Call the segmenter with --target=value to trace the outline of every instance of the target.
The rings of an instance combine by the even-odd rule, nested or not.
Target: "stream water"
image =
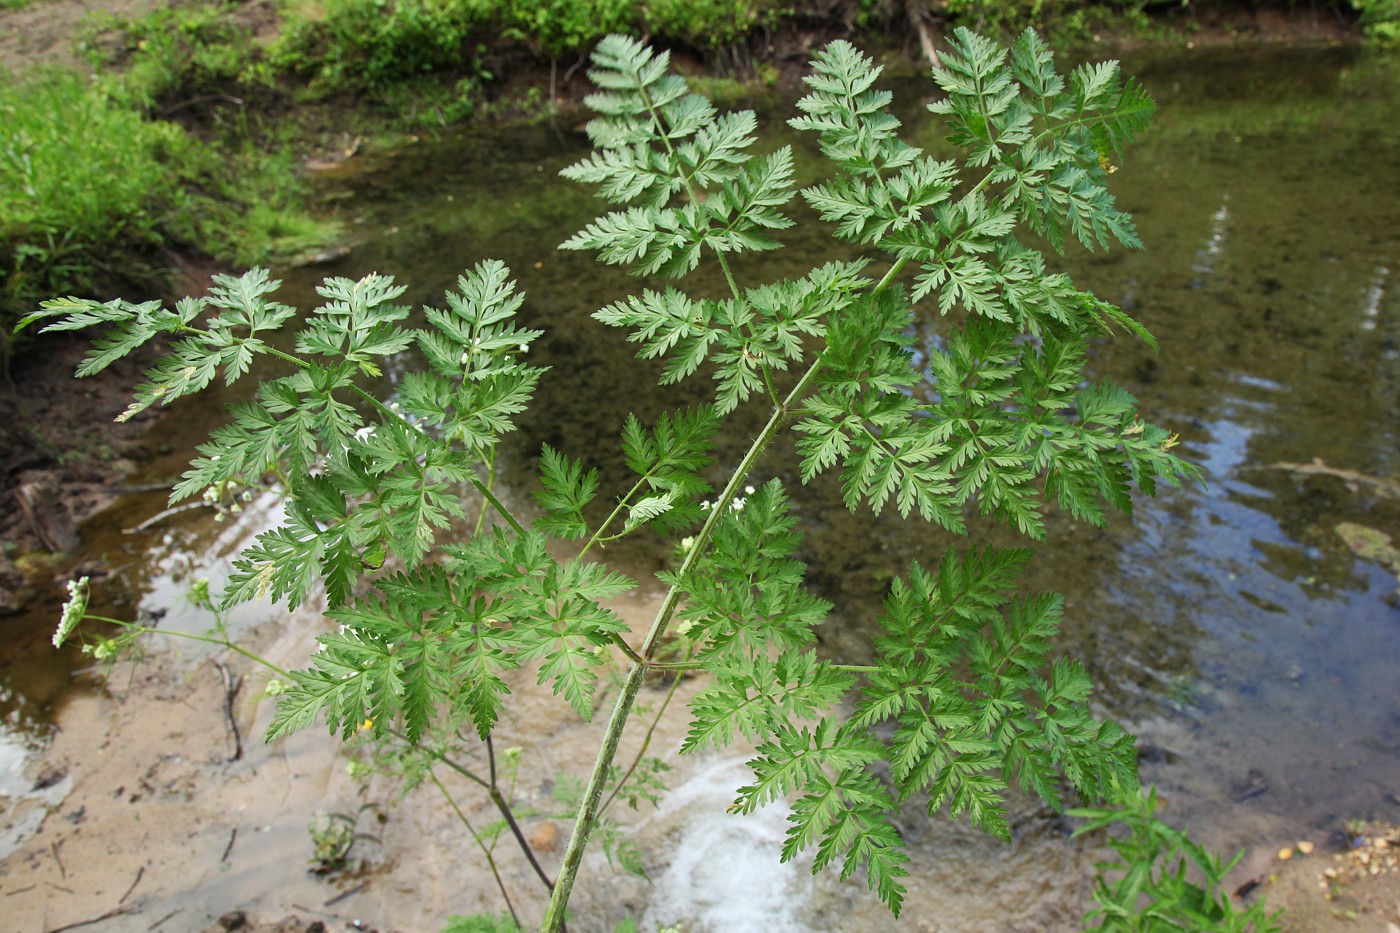
[[[1144,417],[1181,433],[1184,455],[1203,466],[1206,484],[1138,501],[1135,515],[1094,530],[1055,517],[1025,584],[1066,594],[1065,651],[1086,658],[1104,708],[1142,736],[1145,775],[1171,801],[1170,819],[1220,849],[1251,848],[1246,874],[1283,840],[1328,833],[1350,817],[1400,817],[1400,556],[1358,544],[1356,527],[1400,537],[1400,203],[1400,70],[1352,48],[1261,48],[1158,55],[1125,62],[1159,100],[1159,117],[1114,178],[1119,204],[1134,214],[1147,250],[1063,260],[1079,284],[1130,310],[1159,337],[1160,353],[1123,337],[1096,346],[1090,367],[1139,396]],[[647,393],[649,367],[631,360],[634,347],[587,316],[635,284],[555,245],[590,219],[599,203],[556,177],[587,144],[575,126],[542,125],[456,134],[358,160],[352,172],[323,181],[326,207],[352,230],[352,253],[329,269],[289,271],[283,301],[307,305],[320,274],[390,273],[411,286],[410,300],[434,303],[462,269],[487,256],[507,261],[527,294],[526,323],[546,329],[534,361],[554,367],[506,450],[502,470],[506,493],[521,498],[540,443],[606,464],[628,410],[645,418],[704,399],[704,383]],[[776,867],[781,812],[739,828],[722,810],[743,772],[719,758],[678,771],[673,796],[636,830],[655,861],[656,884],[615,899],[588,893],[580,908],[612,923],[623,900],[649,921],[689,921],[686,930],[889,930],[891,921],[854,888]],[[916,851],[909,930],[1073,929],[1093,855],[1067,843],[1064,823],[1029,807],[1009,849],[911,813],[900,828]],[[935,528],[847,512],[831,486],[800,487],[791,450],[779,448],[760,467],[761,478],[784,477],[805,525],[814,585],[838,606],[827,648],[858,660],[888,581],[913,559],[931,562],[949,542]],[[205,514],[181,516],[141,536],[117,534],[161,508],[160,496],[128,498],[83,530],[89,552],[125,555],[110,598],[193,632],[207,624],[179,596],[194,575],[222,576],[238,547],[276,518],[274,504],[255,502],[239,520],[216,527]],[[27,791],[47,737],[73,695],[98,689],[44,650],[52,615],[19,621],[10,661],[0,672],[0,793],[29,807],[11,818],[13,847],[22,844],[63,786]],[[166,416],[158,430],[177,449],[149,469],[152,476],[173,474],[213,414],[189,407]],[[809,225],[799,225],[786,249],[738,272],[767,279],[806,269],[823,244]],[[806,141],[787,137],[787,105],[776,95],[756,102],[767,145],[795,144],[804,171],[814,164]],[[922,80],[889,82],[914,125],[932,87]],[[754,408],[717,453],[730,463],[764,413]],[[618,549],[612,557],[637,575],[657,568],[646,550]],[[255,606],[234,624],[252,627],[274,616]],[[918,322],[920,339],[937,340],[937,318]],[[382,902],[405,930],[404,907]]]

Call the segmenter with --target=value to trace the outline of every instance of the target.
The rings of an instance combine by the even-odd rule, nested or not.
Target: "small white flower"
[[[695,536],[687,536],[680,541],[679,546],[682,551],[687,553],[694,547],[695,541]]]
[[[742,511],[746,503],[746,499],[742,497],[736,497],[731,503],[730,507],[731,511]]]
[[[746,485],[744,489],[745,494],[752,496],[755,492],[755,487],[751,485]]]
[[[89,595],[89,577],[83,576],[78,580],[68,582],[69,599],[63,605],[60,621],[53,637],[54,648],[59,648],[85,616]]]
[[[518,345],[518,352],[523,353],[521,354],[527,353],[529,348],[527,343],[522,343]]]
[[[700,502],[700,509],[703,511],[710,511],[713,507],[713,503],[708,500]]]

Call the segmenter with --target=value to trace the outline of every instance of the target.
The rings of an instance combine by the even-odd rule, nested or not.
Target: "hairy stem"
[[[678,673],[674,676],[666,696],[651,721],[636,755],[627,770],[617,782],[612,792],[601,805],[598,812],[600,817],[605,814],[640,764],[648,750],[656,729],[675,695],[683,677]]]
[[[622,734],[652,658],[680,602],[681,592],[678,585],[669,590],[645,639],[640,653],[645,663],[634,662],[627,675],[617,699],[579,809],[542,930],[551,933],[561,930],[566,907],[591,831],[599,813],[608,773],[616,757]],[[745,480],[788,416],[789,410],[811,387],[823,365],[819,357],[811,365],[781,404],[775,407],[768,421],[740,462],[717,501],[728,502],[737,496]],[[711,511],[677,573],[679,579],[685,579],[707,543],[725,510],[717,508]]]

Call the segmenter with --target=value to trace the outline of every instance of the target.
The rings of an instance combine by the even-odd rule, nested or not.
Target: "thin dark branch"
[[[349,889],[324,902],[323,908],[329,908],[365,890],[369,885],[369,881],[365,881],[356,886]]]
[[[235,711],[236,698],[243,684],[243,675],[233,675],[226,665],[215,659],[213,663],[219,671],[223,682],[225,695],[224,711],[227,724],[234,741],[234,749],[232,755],[226,758],[226,763],[238,761],[243,757],[243,748],[240,730],[237,723]]]
[[[129,908],[119,907],[91,919],[80,921],[49,929],[45,933],[61,933],[71,930],[98,924],[117,916],[128,914],[132,912]]]
[[[174,104],[167,107],[161,112],[162,117],[167,116],[179,110],[210,101],[220,101],[240,106],[244,105],[244,100],[225,94],[207,94]]]
[[[220,863],[227,862],[236,840],[238,831],[236,826],[231,831],[228,842],[220,858]]]
[[[131,884],[120,899],[118,903],[123,904],[135,889],[144,875],[145,866],[143,865],[138,868],[136,876]]]

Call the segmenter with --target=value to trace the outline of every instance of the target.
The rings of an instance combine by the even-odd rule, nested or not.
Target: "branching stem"
[[[681,599],[680,586],[671,586],[643,643],[641,663],[634,662],[623,682],[580,806],[542,930],[551,933],[561,930],[568,900],[592,829],[597,819],[609,771],[615,759],[625,725],[653,657]],[[817,357],[781,403],[775,407],[769,419],[740,462],[717,501],[731,502],[739,493],[745,480],[785,421],[790,407],[802,398],[814,382],[822,367],[822,360]],[[712,509],[676,575],[685,580],[703,550],[725,510]]]
[[[486,859],[489,868],[511,916],[517,927],[521,925],[521,921],[512,903],[507,889],[500,875],[491,847],[487,846],[471,824],[449,791],[435,773],[429,768],[428,775],[437,787]]]
[[[156,628],[103,616],[85,614],[82,619],[115,625],[138,634],[151,634],[179,638],[219,646],[240,654],[288,681],[293,680],[290,673],[259,655],[231,641],[226,637],[216,637]]]

